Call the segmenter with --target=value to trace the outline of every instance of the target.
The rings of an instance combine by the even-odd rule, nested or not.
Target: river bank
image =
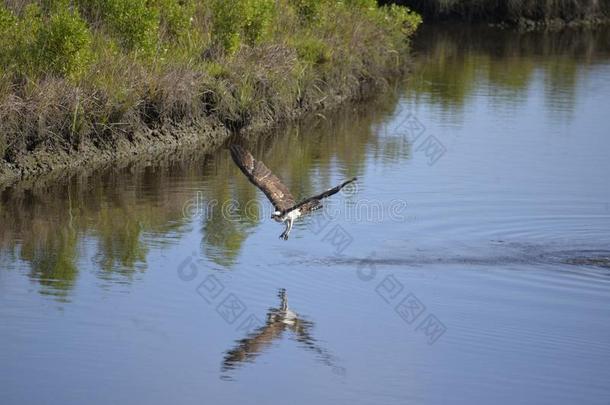
[[[493,0],[474,1],[454,0],[381,0],[380,3],[387,4],[398,4],[410,7],[423,15],[426,22],[435,21],[444,21],[476,23],[486,23],[496,27],[505,28],[517,28],[521,30],[558,30],[566,28],[589,28],[610,23],[610,1],[604,0],[587,0],[583,1],[573,0],[536,0],[514,1],[510,2]]]
[[[421,21],[419,16],[399,6],[378,7],[374,1],[365,0],[344,2],[245,0],[230,8],[222,1],[203,2],[174,0],[113,2],[82,1],[58,2],[12,2],[0,8],[0,64],[4,70],[0,77],[0,184],[67,169],[89,168],[122,160],[132,160],[180,149],[199,147],[214,148],[234,133],[257,133],[312,112],[330,109],[349,100],[361,99],[384,87],[388,79],[404,74],[408,60],[409,39]]]

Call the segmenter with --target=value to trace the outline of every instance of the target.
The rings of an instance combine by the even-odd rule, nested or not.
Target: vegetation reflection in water
[[[438,105],[441,109],[453,112],[450,116],[454,118],[476,91],[481,89],[504,93],[503,101],[507,103],[519,103],[525,101],[529,86],[534,82],[536,73],[542,73],[545,102],[549,106],[548,111],[570,111],[574,104],[575,93],[580,68],[606,61],[610,48],[610,30],[568,30],[557,32],[520,32],[482,27],[466,29],[462,26],[448,26],[443,29],[423,27],[414,44],[418,55],[415,69],[406,91],[414,100]]]
[[[0,235],[1,263],[19,262],[27,266],[29,277],[40,284],[42,294],[55,296],[60,301],[69,300],[69,292],[77,281],[79,270],[93,266],[98,277],[102,279],[120,278],[121,282],[130,282],[135,272],[146,270],[149,248],[173,243],[193,227],[200,226],[204,235],[201,248],[206,257],[221,266],[230,267],[239,253],[242,244],[261,219],[260,215],[247,215],[239,209],[235,213],[240,219],[236,221],[227,220],[220,209],[212,210],[208,216],[184,216],[184,209],[196,195],[196,190],[202,193],[204,203],[234,199],[242,209],[257,196],[257,192],[238,171],[224,149],[213,155],[195,153],[182,163],[171,160],[147,167],[133,166],[120,170],[111,170],[100,174],[75,176],[66,181],[27,187],[16,186],[2,191],[0,203]],[[308,175],[314,160],[322,173],[329,173],[331,165],[338,165],[342,172],[360,173],[363,169],[369,143],[379,142],[372,129],[392,112],[396,105],[396,96],[373,105],[356,107],[339,111],[330,119],[319,117],[285,129],[279,134],[258,140],[251,150],[277,172],[296,195],[307,195],[331,184],[329,176],[320,177],[321,184],[314,184]],[[176,192],[172,183],[193,184],[194,191],[188,194]],[[291,159],[285,159],[285,150],[291,150]],[[92,247],[93,253],[87,258],[86,247]]]
[[[224,149],[215,154],[209,155],[203,151],[168,159],[145,168],[141,165],[89,175],[78,175],[66,181],[28,187],[18,186],[0,191],[0,261],[3,271],[17,264],[26,268],[29,277],[39,283],[41,294],[50,295],[61,301],[69,301],[71,290],[77,282],[80,270],[92,267],[100,279],[118,279],[129,283],[137,272],[146,270],[149,250],[179,241],[181,236],[195,227],[202,228],[201,250],[208,259],[220,266],[232,267],[244,242],[263,218],[260,211],[243,212],[246,203],[257,197],[257,192],[238,171]],[[507,92],[506,102],[520,103],[532,82],[541,80],[545,89],[544,97],[550,111],[563,111],[573,105],[581,67],[602,61],[610,46],[610,32],[520,33],[483,29],[448,28],[421,32],[415,43],[419,59],[403,96],[409,100],[429,103],[451,112],[448,116],[457,117],[472,95],[483,88]],[[331,172],[341,175],[361,175],[368,160],[383,164],[410,158],[409,145],[396,137],[385,137],[380,128],[400,111],[399,91],[389,91],[380,98],[364,106],[351,106],[326,117],[311,119],[278,131],[270,136],[250,142],[249,148],[286,183],[298,198],[332,185]],[[195,196],[195,191],[201,191],[204,202],[234,199],[239,203],[235,221],[227,220],[220,210],[213,210],[210,216],[185,217],[183,209]],[[177,191],[176,182],[190,185]]]

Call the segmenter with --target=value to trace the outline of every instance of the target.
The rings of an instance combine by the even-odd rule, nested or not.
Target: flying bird
[[[282,239],[287,240],[295,220],[303,215],[308,214],[318,209],[322,208],[321,200],[337,193],[345,186],[357,180],[355,177],[321,193],[305,199],[297,203],[287,187],[265,166],[263,162],[255,160],[250,152],[238,145],[234,144],[230,146],[230,152],[234,161],[248,179],[264,193],[276,209],[270,218],[276,221],[285,223],[285,230],[279,237]]]

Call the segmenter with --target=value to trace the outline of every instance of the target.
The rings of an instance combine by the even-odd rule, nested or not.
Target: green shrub
[[[192,25],[196,9],[196,0],[78,0],[79,7],[88,18],[92,24],[104,27],[112,37],[118,41],[123,48],[129,51],[137,51],[146,54],[155,52],[161,35],[164,39],[176,40],[185,37]]]
[[[240,34],[239,30],[240,16],[239,10],[230,1],[220,0],[212,0],[210,5],[211,7],[213,22],[213,30],[212,35],[215,41],[221,45],[225,50],[234,51],[240,46]]]
[[[18,17],[3,6],[0,6],[0,65],[8,72],[18,72],[25,74],[33,71],[33,56],[32,51],[33,43],[40,28],[42,20],[41,11],[39,7],[35,4],[30,4],[25,9],[22,16]]]
[[[81,19],[77,11],[72,12],[65,8],[53,13],[45,24],[38,28],[32,50],[34,62],[39,71],[45,71],[63,75],[69,77],[77,77],[88,67],[91,61],[91,35],[86,23]]]
[[[136,51],[146,54],[150,54],[154,52],[158,43],[159,27],[159,12],[157,8],[149,6],[148,0],[79,0],[79,5],[84,9],[86,14],[90,16],[100,16],[103,21],[103,24],[112,36],[117,39],[123,48],[129,51]]]
[[[300,61],[313,65],[319,65],[330,61],[332,57],[332,53],[328,45],[319,39],[311,36],[304,36],[297,39],[294,44]]]
[[[420,15],[410,10],[409,8],[393,4],[391,5],[382,7],[380,10],[383,14],[386,23],[390,25],[389,28],[397,32],[401,32],[406,37],[407,37],[413,34],[422,22],[422,19]]]
[[[275,11],[275,0],[243,0],[242,2],[244,9],[244,26],[243,24],[244,37],[249,45],[253,45],[261,41],[267,35],[272,24]]]
[[[212,34],[216,42],[229,52],[234,52],[240,45],[243,39],[248,45],[254,45],[258,43],[269,33],[275,12],[275,0],[211,0],[211,8],[214,28],[213,26]]]
[[[160,24],[162,32],[167,36],[173,39],[178,39],[186,36],[192,25],[196,9],[194,0],[153,0],[149,3],[158,10],[160,17]]]
[[[294,7],[302,23],[307,24],[311,23],[318,18],[323,4],[327,2],[326,0],[290,0],[290,4]]]
[[[0,7],[0,65],[7,71],[11,71],[24,75],[30,74],[36,77],[46,73],[50,73],[75,78],[85,71],[91,61],[91,36],[87,24],[80,17],[78,11],[71,11],[67,5],[54,7],[50,16],[45,16],[39,6],[35,4],[31,4],[26,7],[22,16],[18,18],[4,7]]]
[[[18,20],[14,15],[1,4],[0,5],[0,67],[7,70],[14,60],[14,47],[17,39],[15,35],[18,29]]]
[[[378,8],[377,1],[375,0],[343,0],[343,1],[347,7],[356,9],[360,9],[375,10]]]

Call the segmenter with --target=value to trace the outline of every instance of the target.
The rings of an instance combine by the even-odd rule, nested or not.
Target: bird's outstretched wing
[[[314,207],[321,200],[337,193],[344,187],[349,184],[357,180],[357,177],[352,178],[352,179],[345,181],[337,186],[329,189],[317,195],[308,198],[291,207],[286,211],[289,211],[306,206],[309,207]]]
[[[265,166],[263,162],[255,160],[250,152],[238,145],[230,145],[231,155],[234,161],[248,179],[264,193],[278,211],[284,211],[295,205],[295,199],[285,185]]]
[[[263,326],[254,331],[245,338],[241,339],[234,348],[226,352],[222,366],[222,371],[228,371],[235,369],[243,363],[251,362],[278,338],[280,337],[286,328],[286,324],[282,323],[280,318],[274,317]]]

